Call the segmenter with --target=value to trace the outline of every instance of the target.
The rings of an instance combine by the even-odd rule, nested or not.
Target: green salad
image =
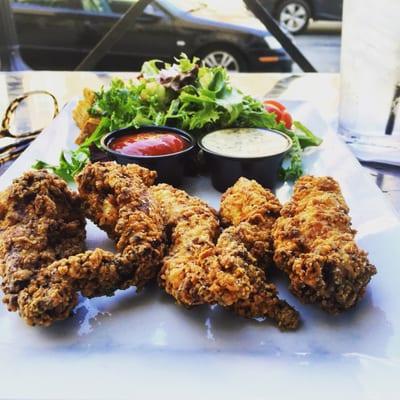
[[[103,88],[96,93],[94,102],[89,111],[90,116],[101,118],[98,128],[74,151],[63,151],[60,156],[59,165],[50,165],[41,161],[36,162],[34,168],[45,168],[51,170],[66,180],[71,180],[90,161],[90,146],[94,145],[100,147],[100,140],[108,132],[129,126],[139,127],[146,125],[165,125],[180,128],[196,135],[222,128],[247,127],[272,128],[287,134],[293,140],[293,145],[281,169],[281,179],[286,180],[294,180],[303,174],[302,161],[302,150],[310,146],[318,146],[322,140],[315,136],[299,121],[294,121],[291,129],[287,128],[283,122],[278,122],[275,113],[265,111],[264,104],[250,96],[246,95],[231,85],[227,71],[221,67],[210,67],[201,66],[197,58],[190,59],[183,54],[174,64],[164,63],[158,60],[152,60],[144,63],[140,75],[137,79],[125,82],[120,79],[114,79],[108,89]]]

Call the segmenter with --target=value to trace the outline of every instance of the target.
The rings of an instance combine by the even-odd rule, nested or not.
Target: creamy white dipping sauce
[[[215,131],[204,136],[201,142],[204,148],[211,151],[225,156],[249,158],[267,156],[277,154],[286,150],[290,147],[290,143],[288,139],[277,133],[267,131],[262,129],[252,128],[236,128],[234,129],[226,129]]]

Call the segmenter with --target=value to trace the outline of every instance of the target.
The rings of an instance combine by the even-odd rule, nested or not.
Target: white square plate
[[[302,305],[286,290],[287,280],[278,271],[271,277],[279,286],[281,295],[299,310],[304,323],[297,332],[282,333],[268,321],[261,322],[242,319],[221,308],[202,306],[189,311],[174,304],[174,300],[154,285],[137,294],[134,289],[118,292],[113,298],[81,299],[72,318],[48,328],[30,328],[14,313],[8,313],[4,307],[0,307],[0,397],[10,399],[164,398],[185,399],[282,399],[286,398],[307,399],[395,399],[398,392],[398,377],[400,372],[400,274],[398,266],[400,258],[400,224],[395,212],[372,181],[342,142],[306,103],[288,102],[289,108],[294,115],[324,139],[323,146],[306,154],[305,164],[306,173],[333,176],[339,181],[350,208],[354,226],[359,232],[357,238],[360,245],[367,250],[378,271],[368,288],[366,296],[355,309],[337,317],[327,315],[315,307]],[[78,132],[70,116],[75,103],[70,103],[54,121],[0,179],[0,189],[5,188],[37,159],[56,162],[61,149],[71,147]],[[208,178],[188,179],[185,188],[192,194],[198,195],[218,209],[220,195],[212,189]],[[88,229],[88,247],[113,247],[104,234],[90,223]],[[285,202],[290,195],[290,186],[286,184],[276,191],[280,199]]]

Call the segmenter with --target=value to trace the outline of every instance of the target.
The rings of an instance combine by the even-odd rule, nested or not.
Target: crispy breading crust
[[[351,228],[351,221],[348,214],[349,210],[341,193],[338,183],[330,177],[322,177],[304,176],[297,181],[294,188],[294,194],[291,201],[286,204],[281,211],[281,216],[277,221],[273,230],[273,235],[275,250],[274,259],[278,267],[285,271],[289,275],[291,291],[305,303],[317,303],[325,310],[331,313],[336,314],[354,306],[363,295],[371,278],[376,272],[376,268],[368,262],[367,254],[357,246],[354,239],[356,231]]]
[[[116,241],[116,247],[124,264],[130,264],[136,267],[136,274],[125,284],[141,287],[156,276],[159,270],[161,260],[164,255],[165,243],[164,225],[159,206],[154,200],[148,186],[152,184],[156,177],[156,173],[134,164],[123,166],[113,162],[99,162],[88,165],[76,178],[79,194],[83,202],[86,215],[102,229],[106,231],[110,237]]]
[[[69,190],[65,182],[43,170],[39,171],[29,171],[14,181],[12,185],[0,194],[0,273],[2,277],[3,301],[10,311],[18,311],[18,298],[21,292],[36,276],[43,268],[57,260],[84,251],[85,247],[85,221],[80,202],[77,195]]]
[[[255,181],[244,178],[240,178],[233,187],[229,188],[221,197],[220,215],[223,226],[237,226],[244,221],[261,229],[252,229],[248,237],[249,242],[247,246],[258,261],[266,266],[271,263],[273,255],[273,246],[271,232],[273,225],[280,214],[281,206],[280,202],[272,192],[264,188]]]
[[[164,253],[164,226],[158,207],[149,192],[147,185],[152,184],[155,178],[155,173],[135,165],[121,166],[113,162],[89,164],[77,178],[78,185],[84,208],[89,216],[116,241],[117,254],[97,249],[52,262],[43,267],[20,293],[17,304],[21,315],[28,324],[48,326],[55,321],[67,318],[71,313],[77,302],[77,292],[87,297],[111,295],[118,289],[125,289],[131,286],[141,287],[156,276]]]
[[[31,281],[28,287],[22,290],[18,298],[18,304],[21,316],[30,325],[50,326],[54,321],[68,318],[77,303],[79,291],[84,297],[111,296],[118,289],[125,289],[131,285],[136,269],[132,264],[127,264],[120,256],[101,249],[96,249],[65,258],[57,261],[40,270],[35,279]]]
[[[249,292],[247,296],[238,298],[232,306],[236,313],[249,318],[268,317],[276,321],[279,327],[284,330],[297,328],[300,322],[298,312],[283,300],[279,299],[277,290],[274,284],[267,282],[265,268],[272,262],[272,242],[271,229],[279,213],[281,206],[277,198],[269,191],[265,189],[255,181],[244,178],[240,178],[235,184],[223,194],[221,201],[220,215],[224,225],[232,225],[223,231],[217,242],[217,248],[220,264],[233,275],[238,273],[245,274],[249,280]]]
[[[207,270],[209,266],[206,265],[207,258],[213,254],[214,244],[220,231],[218,218],[215,211],[204,202],[197,198],[191,197],[187,193],[166,184],[161,184],[150,188],[152,194],[161,207],[167,229],[171,232],[169,250],[164,260],[159,276],[159,283],[165,288],[166,292],[170,294],[180,303],[186,306],[191,306],[210,302],[211,295],[207,279]]]
[[[100,118],[90,116],[89,110],[93,103],[95,99],[95,92],[87,88],[85,88],[83,92],[83,97],[78,103],[76,107],[72,113],[73,118],[77,125],[81,129],[79,136],[75,139],[76,144],[82,144],[96,129],[100,122]]]
[[[180,303],[187,306],[202,304],[219,304],[225,307],[230,307],[240,315],[251,318],[258,317],[270,317],[277,321],[281,329],[295,329],[298,324],[298,315],[291,307],[277,298],[275,286],[266,283],[263,270],[258,267],[258,262],[246,246],[251,247],[255,254],[260,254],[260,259],[264,259],[263,235],[245,230],[252,226],[246,222],[238,227],[227,228],[218,238],[220,232],[219,223],[215,212],[204,202],[168,185],[162,184],[151,188],[154,197],[161,204],[166,223],[171,233],[170,238],[171,242],[168,255],[164,259],[159,277],[160,285]],[[250,235],[257,236],[257,241],[251,240]]]

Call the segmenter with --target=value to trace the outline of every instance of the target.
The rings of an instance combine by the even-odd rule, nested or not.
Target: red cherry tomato
[[[282,112],[279,108],[274,106],[271,104],[264,104],[264,108],[270,113],[273,112],[276,116],[277,119],[280,120],[282,116]]]
[[[266,111],[270,113],[274,113],[276,116],[276,120],[279,124],[279,122],[283,122],[286,128],[289,129],[292,127],[293,120],[292,117],[287,111],[286,107],[280,103],[274,100],[267,100],[263,103]]]
[[[265,100],[264,103],[266,105],[270,105],[274,106],[280,110],[281,111],[286,111],[286,107],[282,104],[279,102],[275,100]]]
[[[284,126],[288,129],[291,129],[293,122],[292,116],[286,111],[285,110],[282,114],[281,121],[282,122],[286,125]]]
[[[264,107],[266,111],[270,113],[274,113],[276,116],[277,123],[278,122],[280,122],[282,117],[282,112],[280,109],[273,105],[268,104],[264,104]]]
[[[276,114],[275,115],[275,119],[278,124],[282,121],[282,117],[285,112],[286,114],[286,111],[283,111],[283,112],[276,107],[271,104],[265,104],[264,107],[267,112]]]

